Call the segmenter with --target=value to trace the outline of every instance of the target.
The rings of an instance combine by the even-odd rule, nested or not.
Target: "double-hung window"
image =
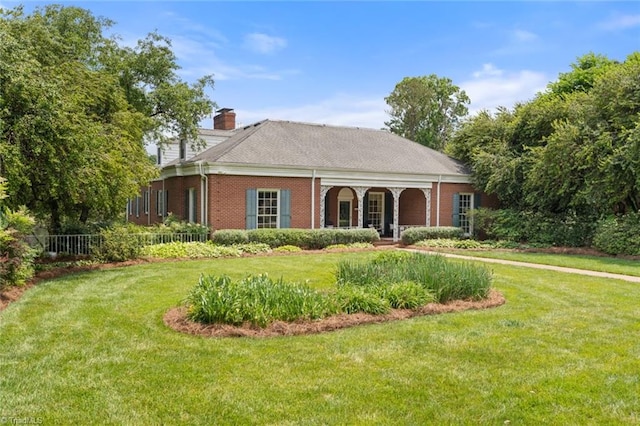
[[[265,190],[259,189],[257,192],[257,228],[279,228],[279,190]]]

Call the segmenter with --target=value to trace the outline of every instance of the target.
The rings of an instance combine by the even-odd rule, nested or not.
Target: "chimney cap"
[[[233,108],[221,108],[216,111],[218,113],[225,113],[232,112],[233,110]]]

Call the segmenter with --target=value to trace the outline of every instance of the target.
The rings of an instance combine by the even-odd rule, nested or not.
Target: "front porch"
[[[383,238],[389,238],[394,243],[399,241],[402,230],[412,226],[431,226],[431,189],[430,184],[419,188],[336,185],[322,185],[320,193],[320,228],[330,227],[343,228],[375,228]]]

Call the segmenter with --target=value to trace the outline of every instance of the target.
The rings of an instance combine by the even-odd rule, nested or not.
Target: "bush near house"
[[[593,246],[597,249],[608,254],[615,255],[640,255],[640,212],[635,213],[629,213],[621,217],[610,217],[599,222],[593,241]]]
[[[376,229],[366,229],[316,229],[312,230],[302,229],[265,229],[243,230],[221,230],[215,231],[212,235],[212,239],[215,243],[224,245],[235,244],[248,241],[267,244],[273,248],[290,245],[299,247],[305,249],[322,249],[328,246],[336,244],[372,243],[380,239]]]
[[[0,177],[0,288],[22,284],[33,275],[34,270],[33,265],[34,258],[36,257],[37,251],[31,248],[25,240],[25,236],[32,232],[35,222],[33,218],[29,215],[25,208],[15,211],[2,207],[2,200],[7,198],[6,191],[6,180]]]
[[[462,228],[456,227],[415,227],[413,228],[409,228],[403,231],[401,238],[402,243],[406,245],[411,245],[419,241],[431,239],[461,239],[464,235]]]
[[[595,232],[597,222],[597,218],[586,218],[571,212],[555,215],[521,211],[511,209],[493,210],[481,208],[473,211],[474,226],[476,234],[480,234],[490,239],[558,246],[579,247],[590,246]]]

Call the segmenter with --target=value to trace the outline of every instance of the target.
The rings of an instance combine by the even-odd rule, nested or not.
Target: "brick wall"
[[[311,228],[311,178],[263,177],[223,175],[209,175],[209,224],[215,229],[245,229],[246,223],[246,190],[251,188],[260,189],[287,189],[291,191],[291,228]],[[315,227],[319,229],[320,223],[319,207],[320,187],[320,180],[316,178],[315,191],[316,204]]]

